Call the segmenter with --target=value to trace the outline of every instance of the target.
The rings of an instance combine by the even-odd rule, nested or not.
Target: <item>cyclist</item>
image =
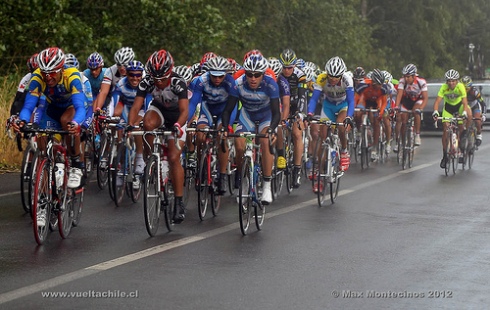
[[[322,105],[321,118],[329,120],[334,120],[339,123],[343,123],[352,126],[352,118],[354,110],[354,95],[353,80],[347,72],[347,68],[342,58],[335,56],[327,61],[325,68],[325,72],[319,75],[314,86],[313,94],[308,105],[308,118],[311,119],[315,112],[318,99],[323,93],[324,99]],[[350,164],[350,158],[347,147],[346,130],[346,126],[339,126],[338,130],[341,146],[340,166],[342,171],[347,171]],[[320,134],[323,140],[326,136],[326,128],[323,128]],[[314,191],[318,190],[316,187]]]
[[[420,135],[421,119],[421,112],[427,104],[428,100],[428,89],[426,80],[418,76],[417,71],[417,67],[413,64],[407,64],[402,70],[403,77],[398,81],[398,91],[395,103],[396,110],[405,111],[412,111],[414,116],[414,126],[415,132],[414,145],[419,146],[421,143]],[[398,139],[402,125],[406,123],[408,119],[408,113],[401,113],[401,117],[396,117],[395,137]],[[396,142],[393,151],[398,153],[398,145]]]
[[[217,116],[217,127],[219,130],[222,126],[222,114],[230,96],[238,97],[238,94],[233,77],[226,72],[231,69],[227,59],[221,56],[216,56],[208,60],[205,64],[207,72],[198,77],[194,88],[193,93],[189,106],[189,114],[192,118],[198,104],[201,103],[200,113],[197,122],[197,129],[213,127],[213,116]],[[228,149],[224,152],[217,141],[219,169],[218,188],[218,195],[223,195],[226,191],[226,174],[228,159]],[[203,147],[206,137],[206,133],[198,132],[196,136],[196,142],[198,154]],[[231,118],[235,120],[236,108],[232,113]]]
[[[466,89],[463,83],[458,82],[460,77],[459,72],[453,69],[450,69],[445,73],[446,83],[442,85],[439,90],[438,95],[434,103],[434,108],[433,117],[437,122],[437,117],[439,117],[439,105],[442,100],[444,100],[442,115],[443,118],[450,118],[459,115],[463,117],[468,117],[471,121],[471,110],[468,105]],[[447,137],[444,133],[442,136],[443,156],[440,165],[441,168],[445,169],[447,162],[446,152],[447,150]],[[443,132],[445,132],[449,125],[449,120],[442,119],[443,128]],[[464,129],[463,122],[460,122],[458,134],[462,133]]]
[[[118,81],[123,78],[126,74],[125,67],[130,61],[133,61],[135,56],[132,48],[128,47],[124,47],[116,51],[114,55],[114,59],[116,63],[112,66],[106,69],[104,75],[99,94],[98,94],[93,106],[94,112],[101,109],[106,108],[110,101],[110,94],[114,89]]]
[[[46,103],[45,113],[43,113],[39,122],[40,128],[53,128],[66,130],[70,132],[70,137],[66,137],[66,143],[69,154],[71,158],[71,168],[69,172],[69,179],[67,184],[69,188],[78,188],[81,184],[83,163],[80,159],[80,125],[84,122],[86,114],[85,103],[85,98],[80,73],[76,68],[63,68],[65,61],[65,54],[59,47],[50,47],[40,52],[38,56],[38,62],[39,68],[34,71],[30,80],[29,85],[28,92],[26,96],[25,104],[19,115],[20,124],[14,124],[14,130],[18,131],[29,121],[41,95],[46,97]],[[73,137],[73,144],[68,139]]]
[[[144,66],[140,61],[134,60],[125,65],[126,72],[126,76],[117,83],[112,95],[111,102],[108,107],[108,116],[121,116],[121,122],[128,124],[129,122],[129,112],[131,109],[137,93],[139,84],[144,77]],[[135,168],[134,173],[138,175],[143,174],[145,165],[143,157],[143,137],[138,135],[134,137],[136,149],[135,162]],[[138,114],[135,118],[135,123],[139,124],[143,117],[151,101],[152,97],[150,94],[147,94],[144,100],[144,104],[138,112]],[[132,182],[135,189],[139,188],[139,178],[135,178],[136,182]]]
[[[294,151],[293,156],[294,160],[293,177],[293,187],[298,188],[301,183],[301,169],[304,144],[302,134],[304,129],[303,114],[306,110],[306,98],[307,88],[306,77],[303,71],[296,67],[297,57],[294,51],[290,48],[286,49],[280,54],[279,59],[283,66],[282,75],[286,78],[289,83],[290,89],[290,105],[289,116],[293,116],[297,118],[292,125],[292,135],[294,147]],[[284,158],[284,149],[278,149],[277,167],[284,170],[286,162]]]
[[[177,224],[181,223],[185,218],[185,208],[183,200],[184,171],[180,160],[181,154],[180,148],[177,148],[176,143],[179,143],[181,148],[184,144],[185,138],[185,124],[188,118],[189,101],[186,81],[181,77],[173,72],[174,62],[171,54],[167,51],[162,49],[153,53],[148,59],[146,65],[146,70],[147,74],[138,87],[137,93],[129,114],[129,125],[135,126],[139,124],[138,119],[138,115],[143,105],[147,94],[152,94],[153,100],[143,118],[143,126],[145,131],[150,131],[163,126],[167,128],[171,128],[177,132],[179,136],[179,141],[175,141],[174,137],[169,137],[167,155],[170,168],[170,174],[175,195],[173,215],[173,222]],[[151,149],[153,145],[153,139],[148,139]]]
[[[38,67],[37,59],[38,53],[34,53],[27,61],[28,72],[21,80],[18,86],[16,94],[10,110],[10,116],[17,116],[20,112],[22,110],[27,92],[24,91],[28,86],[32,74]]]
[[[369,112],[370,121],[373,126],[373,143],[376,147],[372,149],[371,158],[375,162],[378,158],[377,145],[378,145],[380,129],[380,122],[383,118],[384,113],[387,105],[387,97],[389,90],[385,82],[384,74],[378,69],[373,69],[370,74],[370,78],[365,80],[361,86],[361,94],[359,98],[358,106],[359,108],[374,109],[378,109],[378,112],[376,116]],[[388,142],[391,137],[388,136],[386,138]],[[387,134],[386,130],[384,134]]]
[[[472,111],[473,118],[476,118],[475,123],[477,131],[475,145],[480,146],[482,142],[482,119],[481,121],[482,113],[486,107],[485,101],[482,97],[480,92],[477,88],[473,86],[472,80],[470,76],[464,76],[461,80],[465,87],[466,88],[468,104]]]
[[[236,133],[245,132],[255,132],[255,121],[260,121],[259,132],[263,134],[273,134],[273,133],[280,121],[279,92],[279,87],[272,77],[265,75],[265,73],[268,68],[268,62],[263,56],[255,54],[248,57],[243,64],[245,71],[245,75],[236,80],[235,84],[238,91],[238,97],[230,96],[226,107],[222,115],[223,127],[228,128],[231,114],[239,99],[242,103],[242,107],[236,129]],[[263,190],[261,200],[263,204],[268,204],[272,202],[271,181],[273,161],[273,156],[269,151],[268,139],[260,139],[262,154]],[[245,149],[245,140],[238,137],[235,141],[237,167],[241,170],[241,165]]]
[[[92,96],[95,101],[100,91],[101,85],[107,68],[104,68],[104,61],[101,55],[97,52],[93,52],[88,58],[86,63],[87,67],[83,72],[84,76],[87,77],[91,85],[92,91]]]

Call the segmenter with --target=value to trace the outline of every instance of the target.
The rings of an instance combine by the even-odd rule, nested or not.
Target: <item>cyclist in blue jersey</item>
[[[61,49],[57,47],[52,47],[46,49],[39,53],[38,60],[39,68],[35,70],[29,83],[29,87],[24,106],[19,116],[20,123],[14,125],[14,130],[19,131],[31,118],[33,111],[42,95],[46,96],[46,108],[39,125],[42,128],[53,128],[66,130],[70,132],[70,137],[68,137],[66,142],[72,163],[69,173],[68,188],[78,188],[81,184],[83,163],[80,159],[80,126],[86,118],[85,99],[80,73],[76,68],[63,68],[65,61],[65,55]],[[70,143],[72,136],[74,139],[74,144]]]
[[[222,114],[223,128],[228,128],[231,114],[239,99],[242,103],[242,107],[238,121],[236,132],[255,132],[255,122],[259,121],[259,132],[263,134],[273,134],[281,119],[281,114],[279,104],[279,87],[273,78],[264,74],[268,68],[268,62],[262,55],[251,55],[245,61],[243,66],[245,70],[245,74],[236,80],[235,84],[238,91],[238,97],[230,96],[226,107]],[[262,154],[262,169],[264,182],[261,200],[263,204],[268,204],[272,202],[271,181],[272,169],[274,157],[269,151],[268,139],[260,139]],[[240,170],[245,148],[245,138],[238,138],[234,141],[237,154],[236,159],[237,166]]]
[[[106,69],[104,75],[99,94],[98,95],[94,103],[94,112],[101,109],[106,108],[110,101],[110,95],[119,80],[126,76],[126,72],[125,67],[129,62],[134,60],[135,56],[132,48],[128,47],[124,47],[116,51],[114,55],[114,59],[116,63],[112,66]]]
[[[91,85],[92,91],[92,96],[95,101],[100,91],[101,85],[107,68],[104,68],[104,61],[102,57],[99,53],[95,52],[88,57],[86,64],[88,68],[83,71],[84,76],[87,77]]]
[[[118,82],[115,89],[112,94],[112,99],[108,109],[108,116],[120,116],[123,123],[129,123],[129,113],[133,105],[138,89],[139,84],[142,80],[144,76],[144,66],[140,61],[134,60],[126,64],[126,76]],[[135,140],[136,150],[135,167],[134,174],[143,174],[145,165],[143,157],[143,143],[142,136],[136,135]],[[139,111],[135,120],[136,123],[140,123],[151,101],[152,97],[150,94],[147,94],[144,100],[144,104]],[[137,182],[132,184],[136,188],[140,186]],[[135,179],[139,181],[139,177]]]
[[[226,72],[230,70],[228,60],[220,56],[216,56],[208,60],[205,64],[207,71],[197,78],[193,91],[189,106],[189,119],[191,119],[197,106],[201,102],[200,114],[197,123],[197,128],[213,127],[213,116],[218,116],[216,127],[221,128],[222,124],[221,116],[230,96],[238,97],[238,93],[235,86],[235,82],[231,75]],[[226,191],[226,172],[228,160],[228,149],[224,153],[221,147],[218,147],[219,174],[218,183],[218,195],[223,195]],[[196,138],[196,143],[199,153],[202,148],[206,138],[205,133],[198,132]],[[232,114],[231,118],[234,119],[236,114],[236,107]]]

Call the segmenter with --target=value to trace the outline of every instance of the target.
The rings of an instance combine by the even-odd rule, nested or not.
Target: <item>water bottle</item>
[[[454,146],[454,147],[457,151],[458,147],[458,142],[456,133],[452,133],[452,142]]]
[[[57,188],[59,188],[63,186],[64,178],[64,171],[65,167],[64,163],[60,162],[57,162],[55,165],[55,170],[54,168],[55,174],[55,180]]]
[[[335,166],[336,164],[336,150],[332,150],[331,153],[332,166]]]
[[[169,172],[169,163],[167,159],[167,156],[164,156],[162,162],[162,176],[163,180],[167,179]]]
[[[97,134],[95,137],[94,141],[95,143],[95,148],[96,150],[100,149],[100,134]]]

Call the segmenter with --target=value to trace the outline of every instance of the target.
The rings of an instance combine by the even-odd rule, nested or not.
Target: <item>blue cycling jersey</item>
[[[106,69],[107,68],[102,68],[101,72],[97,78],[94,78],[91,73],[90,69],[83,70],[83,74],[86,76],[90,83],[92,91],[92,95],[93,99],[95,99],[99,93]]]

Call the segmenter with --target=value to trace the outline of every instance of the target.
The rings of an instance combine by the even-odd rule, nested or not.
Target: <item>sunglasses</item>
[[[54,79],[52,78],[56,78],[56,76],[60,71],[61,73],[61,67],[60,69],[48,72],[45,72],[41,71],[42,76],[45,78],[50,77],[48,78]]]
[[[219,75],[214,75],[210,74],[210,75],[212,78],[221,79],[225,77],[225,75],[221,75],[217,76]]]
[[[404,75],[404,76],[405,79],[410,78],[415,76],[412,75]]]
[[[127,75],[130,77],[142,77],[142,73],[128,73]]]
[[[339,76],[328,75],[329,78],[336,79],[340,79],[341,78],[340,74]]]
[[[294,69],[294,66],[284,66],[283,69],[289,69],[287,70]]]
[[[251,72],[247,72],[245,73],[247,77],[252,78],[252,77],[257,78],[261,77],[264,74],[260,72],[254,72],[256,73]]]

